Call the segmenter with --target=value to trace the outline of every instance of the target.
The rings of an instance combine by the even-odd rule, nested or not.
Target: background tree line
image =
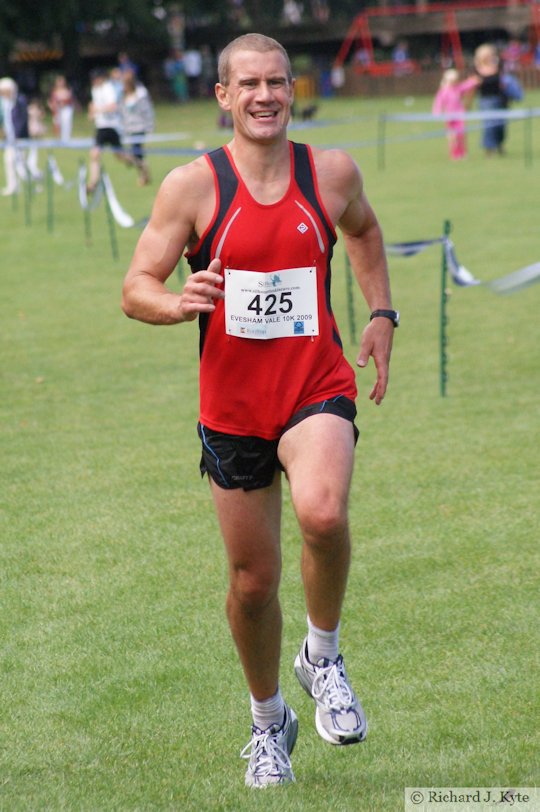
[[[70,75],[78,72],[81,38],[98,24],[107,20],[111,25],[111,30],[121,34],[127,39],[166,46],[169,41],[167,19],[170,11],[181,11],[185,15],[187,29],[211,21],[218,24],[230,24],[233,19],[239,19],[255,27],[282,20],[284,0],[205,0],[204,5],[198,0],[184,0],[180,3],[169,3],[165,0],[46,0],[42,4],[31,0],[3,0],[0,4],[0,75],[7,73],[10,55],[17,41],[58,46],[63,53],[63,70]],[[350,20],[367,5],[387,5],[392,0],[370,0],[366,3],[358,0],[329,0],[328,5],[332,20]],[[303,19],[307,21],[313,18],[316,0],[298,0],[303,10]]]

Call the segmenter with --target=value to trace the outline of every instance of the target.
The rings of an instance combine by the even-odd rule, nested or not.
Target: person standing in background
[[[491,112],[508,109],[510,100],[520,100],[523,95],[522,88],[511,74],[504,74],[496,46],[489,44],[483,44],[476,49],[474,57],[474,66],[479,79],[477,90],[480,111]],[[507,131],[506,119],[494,116],[483,121],[482,134],[482,145],[488,157],[495,154],[503,155]]]
[[[184,54],[184,68],[188,86],[189,99],[195,99],[199,98],[201,89],[202,63],[202,53],[197,49],[189,49]]]
[[[141,83],[137,81],[134,72],[126,71],[123,75],[123,92],[120,106],[123,134],[131,140],[140,137],[140,141],[130,142],[131,161],[138,171],[140,185],[150,184],[150,173],[146,162],[143,144],[144,137],[154,129],[154,109],[147,88]]]
[[[180,103],[185,103],[188,98],[188,90],[184,59],[184,55],[182,51],[178,49],[173,49],[170,55],[165,61],[163,65],[164,74],[169,82],[172,93],[175,100]]]
[[[465,158],[467,154],[466,132],[464,119],[458,114],[466,112],[465,100],[473,93],[479,82],[478,77],[471,77],[461,82],[457,69],[452,68],[444,71],[441,82],[433,103],[432,110],[434,115],[449,113],[456,114],[455,118],[446,120],[445,125],[447,132],[450,158],[454,160]]]
[[[127,52],[121,51],[118,55],[118,66],[122,74],[128,73],[132,73],[137,80],[139,77],[139,68],[137,64],[131,60]]]
[[[58,75],[55,80],[48,99],[48,106],[52,114],[55,136],[65,143],[70,140],[72,132],[74,111],[75,107],[75,99],[72,91],[63,75]]]
[[[46,114],[44,106],[41,100],[37,97],[32,99],[28,105],[28,120],[29,138],[38,140],[43,138],[47,132],[47,128],[45,120]],[[26,164],[34,181],[43,179],[43,173],[39,168],[39,150],[37,145],[33,145],[29,147],[27,160]]]
[[[17,146],[17,139],[29,139],[28,118],[28,109],[26,97],[20,93],[16,82],[11,77],[2,77],[0,81],[0,97],[2,126],[6,143],[4,150],[4,161],[6,185],[2,191],[3,196],[13,195],[18,189],[17,171],[17,161],[23,157],[24,150]]]

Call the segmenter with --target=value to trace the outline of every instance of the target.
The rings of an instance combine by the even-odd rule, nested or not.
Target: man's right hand
[[[202,313],[212,313],[215,309],[215,299],[224,299],[225,294],[223,288],[219,287],[224,281],[220,274],[221,264],[220,259],[212,259],[206,271],[199,271],[189,275],[181,295],[181,321],[193,321]]]

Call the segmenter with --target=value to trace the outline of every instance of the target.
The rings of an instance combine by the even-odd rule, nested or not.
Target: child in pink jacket
[[[439,88],[435,97],[432,108],[433,114],[452,113],[465,113],[464,99],[477,87],[478,80],[475,76],[463,81],[459,81],[459,72],[453,68],[444,71]],[[450,158],[454,160],[464,158],[467,153],[465,126],[464,119],[457,115],[456,118],[445,121],[448,137]]]

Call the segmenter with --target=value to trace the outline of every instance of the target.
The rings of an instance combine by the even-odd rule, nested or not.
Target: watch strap
[[[397,311],[389,309],[376,309],[371,313],[370,317],[370,321],[377,317],[383,317],[387,318],[393,322],[395,328],[399,326],[399,314]]]

